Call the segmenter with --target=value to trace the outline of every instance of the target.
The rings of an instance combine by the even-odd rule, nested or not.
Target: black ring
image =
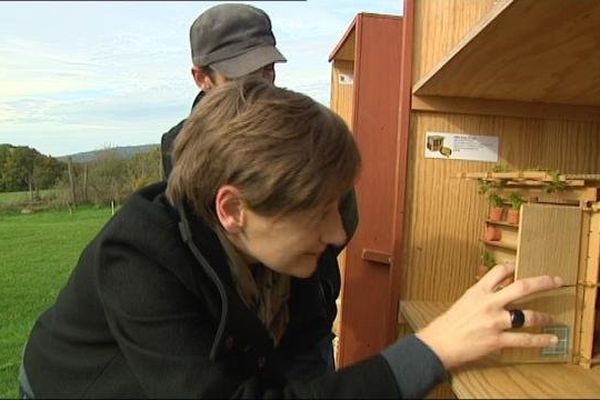
[[[513,309],[509,310],[511,325],[512,328],[520,328],[524,326],[525,321],[525,317],[523,311],[519,309]]]

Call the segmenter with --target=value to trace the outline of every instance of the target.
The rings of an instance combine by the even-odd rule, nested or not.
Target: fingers
[[[538,312],[531,310],[522,310],[524,317],[524,323],[522,327],[527,327],[542,326],[547,325],[553,323],[553,317],[549,314]],[[507,329],[513,328],[512,323],[511,315],[509,311],[504,311],[502,317],[504,320],[503,326]]]
[[[514,273],[515,267],[514,263],[505,263],[503,264],[499,264],[495,266],[487,273],[480,279],[479,283],[486,291],[491,292],[495,291],[495,289],[503,280],[509,276]]]
[[[546,347],[555,346],[558,342],[558,337],[551,334],[536,334],[521,332],[503,332],[499,338],[500,347],[524,347],[528,348],[541,347]]]
[[[495,300],[499,302],[499,304],[503,306],[528,295],[546,290],[560,288],[563,284],[561,277],[553,277],[545,275],[547,276],[540,276],[516,280],[516,281],[495,293]]]

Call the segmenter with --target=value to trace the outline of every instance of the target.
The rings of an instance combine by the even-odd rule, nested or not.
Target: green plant
[[[545,191],[547,193],[553,193],[555,192],[564,190],[567,186],[565,181],[561,180],[560,171],[557,170],[549,172],[550,176],[551,174],[552,180],[546,184]]]
[[[525,168],[525,171],[546,171],[547,169],[542,167],[538,165],[534,166]]]
[[[493,172],[508,172],[510,171],[510,167],[505,163],[501,163],[493,166],[492,171]]]
[[[495,258],[492,253],[485,251],[481,258],[482,260],[482,264],[486,266],[489,270],[490,269],[496,265],[496,261]]]
[[[486,193],[494,187],[494,185],[492,181],[484,180],[486,179],[479,178],[478,181],[478,193],[480,194],[484,194]]]
[[[509,199],[511,206],[512,209],[519,210],[521,205],[525,202],[525,201],[521,195],[521,194],[517,192],[514,192],[510,194]]]
[[[500,195],[495,192],[491,192],[488,196],[488,200],[490,207],[495,208],[500,208],[503,206],[503,202],[504,200]]]

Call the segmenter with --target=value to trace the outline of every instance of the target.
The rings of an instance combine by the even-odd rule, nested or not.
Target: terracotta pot
[[[499,207],[494,207],[489,209],[489,219],[493,221],[500,221],[502,220],[503,208]]]
[[[509,209],[507,213],[507,222],[514,225],[518,225],[519,221],[519,210],[513,209]]]
[[[501,230],[493,226],[488,226],[487,228],[486,226],[485,236],[485,240],[488,241],[499,241],[501,238]]]

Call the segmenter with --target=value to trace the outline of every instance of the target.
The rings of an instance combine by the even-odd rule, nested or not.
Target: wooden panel
[[[356,28],[355,30],[356,22],[358,17],[355,17],[340,41],[335,48],[331,53],[329,57],[329,61],[336,60],[354,61],[355,57],[355,48]]]
[[[427,395],[424,399],[457,399],[453,392],[451,386],[449,382],[444,382],[439,384],[432,389]]]
[[[517,253],[517,264],[514,278],[519,279],[546,274],[561,276],[566,285],[576,285],[578,276],[582,210],[577,207],[542,205],[536,204],[523,204],[522,209],[521,221],[519,229],[519,245]]]
[[[352,124],[354,104],[354,85],[345,83],[340,84],[340,75],[350,76],[354,77],[354,65],[352,61],[335,60],[332,65],[331,98],[330,108],[341,116],[348,126],[352,128]]]
[[[452,389],[458,398],[482,398],[503,399],[518,398],[549,399],[600,398],[600,369],[585,370],[578,366],[569,364],[517,364],[509,365],[498,364],[491,361],[480,361],[452,372]]]
[[[414,332],[416,332],[428,325],[431,321],[444,312],[450,307],[451,303],[420,301],[400,301],[400,313],[403,319],[410,325]]]
[[[352,128],[354,84],[340,84],[340,74],[344,74],[348,76],[354,76],[354,64],[352,61],[338,60],[334,60],[332,64],[331,79],[331,89],[330,108],[341,116],[349,127]],[[338,255],[338,262],[342,279],[340,294],[336,303],[338,312],[333,324],[333,331],[336,336],[334,347],[336,366],[339,365],[339,341],[342,310],[343,286],[343,278],[345,274],[346,258],[346,248]],[[354,43],[354,39],[347,38],[344,44]]]
[[[427,73],[447,55],[473,27],[479,21],[488,13],[497,2],[493,0],[414,0],[414,20],[413,83]]]
[[[478,265],[481,252],[480,240],[487,208],[485,197],[477,194],[477,182],[450,178],[461,172],[476,172],[490,170],[494,164],[482,162],[424,158],[425,134],[429,131],[490,135],[499,136],[499,163],[505,163],[513,169],[525,169],[540,166],[553,170],[557,169],[565,173],[600,173],[600,158],[597,153],[600,148],[600,123],[589,122],[549,121],[533,119],[413,112],[409,151],[405,231],[400,286],[401,299],[409,300],[454,301],[473,283],[473,272]]]
[[[353,121],[354,132],[363,160],[361,175],[356,187],[360,224],[355,235],[347,247],[347,252],[341,325],[340,354],[340,365],[345,366],[378,352],[387,346],[394,338],[388,335],[389,327],[396,324],[396,314],[388,316],[391,302],[390,287],[390,266],[393,247],[393,221],[395,179],[394,170],[397,162],[396,145],[398,126],[398,104],[400,96],[400,66],[402,22],[401,18],[368,14],[360,14],[356,24],[358,50],[355,71],[355,101]],[[374,260],[370,255],[384,255]]]
[[[600,2],[593,0],[566,1],[562,0],[512,0],[498,13],[491,12],[485,23],[475,27],[456,48],[449,52],[441,64],[415,84],[414,94],[495,99],[600,106],[600,47]]]

